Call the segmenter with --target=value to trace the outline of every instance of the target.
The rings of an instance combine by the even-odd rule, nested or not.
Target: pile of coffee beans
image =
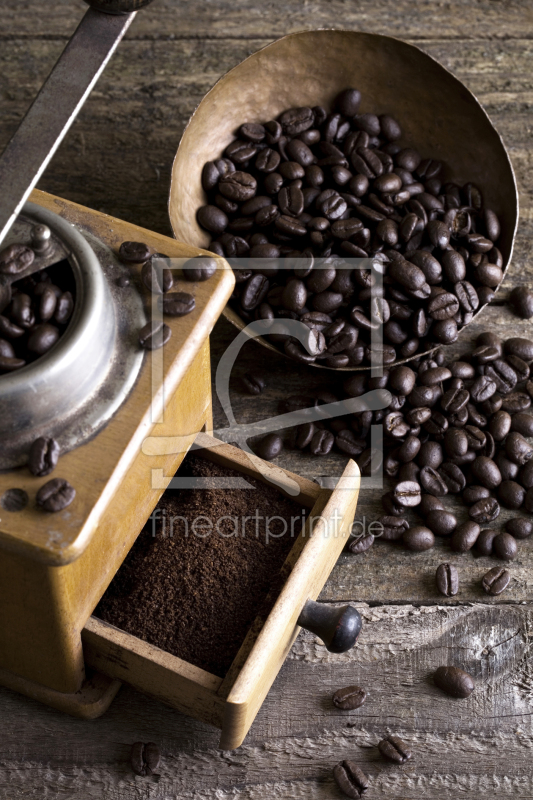
[[[530,366],[533,361],[533,341],[515,337],[504,341],[489,331],[478,336],[474,347],[446,365],[442,351],[420,360],[386,369],[382,377],[372,378],[366,371],[352,374],[344,380],[342,394],[322,391],[315,396],[291,396],[283,402],[281,411],[288,412],[365,395],[366,391],[387,389],[393,396],[388,408],[376,411],[365,410],[338,418],[305,423],[289,431],[285,445],[321,456],[335,448],[356,460],[365,476],[382,462],[385,476],[393,481],[393,488],[383,495],[382,540],[402,542],[409,550],[422,551],[433,547],[436,537],[444,537],[455,552],[466,552],[475,546],[479,553],[510,561],[518,555],[517,540],[532,535],[532,521],[519,515],[507,521],[504,533],[487,527],[498,519],[501,507],[533,514],[533,416],[530,412],[533,394]],[[272,459],[281,452],[284,442],[280,434],[268,434],[255,448],[263,458]],[[456,515],[446,509],[443,500],[448,495],[457,495],[468,509],[470,521],[459,525]],[[370,447],[371,425],[383,426],[383,452]],[[362,552],[373,544],[373,534],[352,541],[352,552]],[[424,524],[410,525],[406,512],[416,510]],[[447,593],[454,590],[454,577],[447,574],[442,579]]]
[[[311,356],[282,332],[273,334],[272,342],[283,345],[288,355],[302,361],[317,361],[331,367],[364,365],[374,361],[369,331],[383,323],[385,362],[391,363],[429,349],[430,345],[455,342],[460,328],[469,322],[478,308],[491,300],[502,279],[503,257],[496,245],[501,225],[495,212],[486,206],[480,189],[471,182],[462,186],[445,180],[443,164],[399,142],[403,135],[399,123],[388,114],[359,113],[361,94],[354,88],[339,93],[330,112],[322,107],[291,108],[264,124],[244,123],[219,159],[204,164],[201,183],[209,201],[196,213],[199,224],[212,235],[211,251],[234,261],[237,286],[232,304],[243,320],[297,319],[324,334]],[[369,271],[340,268],[350,258],[373,257],[383,275],[383,290],[371,293],[373,277]]]
[[[50,350],[63,335],[73,312],[75,301],[74,279],[68,262],[60,262],[47,270],[43,270],[11,284],[11,300],[0,311],[0,376],[20,369],[26,365],[35,361]],[[0,252],[0,273],[8,271],[13,262],[7,258],[15,246],[13,245]],[[34,261],[34,254],[30,247],[23,247],[25,258],[18,271],[29,266]],[[22,256],[19,252],[19,261]]]
[[[180,317],[190,314],[195,308],[195,300],[192,294],[180,291],[170,292],[174,285],[174,279],[171,269],[161,268],[156,262],[160,259],[169,259],[166,255],[155,253],[143,242],[126,241],[121,244],[118,254],[123,263],[134,265],[142,265],[141,280],[145,288],[153,294],[159,295],[158,306],[165,316]],[[159,349],[169,341],[172,331],[163,321],[151,320],[140,330],[138,339],[140,346],[147,350]],[[208,280],[215,272],[217,268],[216,260],[208,257],[195,257],[186,262],[183,268],[183,277],[190,282],[202,282]]]

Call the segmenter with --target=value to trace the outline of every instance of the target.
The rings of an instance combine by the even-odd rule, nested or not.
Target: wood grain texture
[[[435,595],[430,579],[439,551],[417,556],[383,544],[362,560],[343,555],[321,595],[335,601],[356,600],[366,619],[361,642],[349,655],[330,656],[310,634],[300,633],[242,748],[231,754],[217,751],[218,732],[124,686],[106,716],[91,723],[75,720],[0,688],[4,737],[0,741],[0,798],[84,797],[111,800],[182,798],[194,800],[269,800],[273,798],[340,798],[331,778],[331,767],[343,757],[354,758],[372,778],[368,796],[396,800],[475,800],[487,796],[532,798],[533,680],[530,542],[520,542],[520,557],[512,566],[527,582],[515,581],[504,596],[489,602],[479,593],[477,581],[490,560],[458,559],[461,579],[460,605],[450,606]],[[442,62],[477,95],[508,147],[520,186],[521,216],[513,261],[497,305],[486,312],[482,324],[505,335],[529,335],[532,325],[517,320],[503,303],[512,285],[533,279],[530,245],[533,233],[533,160],[531,156],[531,105],[533,101],[532,4],[527,0],[419,0],[361,0],[355,4],[337,0],[274,0],[266,5],[244,0],[232,2],[157,0],[138,17],[41,182],[41,188],[164,234],[170,231],[166,210],[171,162],[187,119],[204,94],[222,74],[263,45],[291,31],[323,27],[373,31],[408,39]],[[0,149],[5,144],[84,11],[82,0],[52,0],[44,14],[40,0],[3,0],[0,39]],[[277,414],[279,401],[285,394],[318,388],[324,378],[315,372],[279,359],[250,342],[235,368],[233,404],[239,422]],[[482,682],[466,703],[439,697],[427,678],[437,665],[451,659],[468,664]],[[158,740],[164,753],[159,783],[133,777],[127,764],[131,742]],[[319,461],[285,452],[280,463],[292,471],[309,478],[338,474],[345,460],[339,455]],[[398,732],[413,746],[415,757],[399,769],[380,761],[375,744],[387,732]],[[337,687],[359,681],[370,693],[365,707],[346,715],[330,706],[330,695]],[[237,380],[245,370],[262,365],[272,374],[267,391],[259,400],[241,393]],[[222,321],[212,335],[214,363],[235,333]],[[362,490],[359,513],[377,513],[379,497]],[[214,427],[227,424],[219,407]]]

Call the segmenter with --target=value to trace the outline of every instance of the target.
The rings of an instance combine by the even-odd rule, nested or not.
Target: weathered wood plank
[[[272,0],[268,6],[268,15],[263,7],[245,0],[214,2],[210,0],[184,0],[178,4],[173,0],[158,0],[151,8],[144,9],[135,22],[128,36],[165,39],[210,37],[217,38],[227,37],[246,38],[268,35],[275,37],[304,29],[324,27],[355,29],[406,37],[425,37],[437,34],[443,38],[476,39],[496,39],[521,38],[530,30],[533,19],[531,5],[525,0],[509,3],[495,3],[488,0],[453,0],[443,3],[432,0],[422,0],[415,8],[406,0],[392,3],[387,0],[363,0],[355,4],[348,4],[340,0],[318,0],[302,3],[297,0]],[[86,9],[81,0],[55,0],[47,4],[45,15],[36,1],[22,3],[15,0],[5,0],[2,7],[7,29],[30,36],[68,36]]]
[[[42,797],[44,774],[49,795],[73,798],[80,795],[115,800],[138,798],[219,798],[236,800],[276,797],[321,799],[339,797],[331,777],[332,766],[344,757],[356,761],[370,777],[369,796],[391,800],[410,797],[477,800],[486,793],[531,798],[533,789],[530,761],[533,744],[531,717],[533,695],[532,608],[520,606],[436,608],[393,607],[372,609],[362,605],[365,624],[359,645],[348,654],[331,655],[308,633],[299,636],[246,741],[238,751],[225,753],[216,750],[216,732],[124,687],[107,715],[89,724],[68,718],[0,689],[4,720],[9,721],[10,741],[3,749],[0,776],[0,797]],[[465,701],[447,698],[432,685],[431,674],[443,663],[466,667],[476,678],[476,691]],[[158,784],[132,776],[127,763],[130,743],[136,740],[158,740],[163,754]],[[414,758],[401,768],[385,763],[377,752],[377,742],[388,733],[398,733],[413,747]],[[354,712],[341,712],[330,704],[333,690],[356,681],[369,693],[365,705]],[[28,758],[22,761],[22,746]]]

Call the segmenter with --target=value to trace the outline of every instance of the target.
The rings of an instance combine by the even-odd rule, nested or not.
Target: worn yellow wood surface
[[[99,717],[106,712],[121,687],[121,681],[95,672],[85,679],[78,691],[69,693],[54,690],[37,683],[25,679],[6,670],[0,669],[0,685],[63,713],[86,720],[91,720]]]
[[[215,676],[92,616],[87,622],[82,634],[86,663],[102,673],[125,682],[186,714],[218,727],[222,727],[224,700],[216,694],[222,679]]]
[[[316,599],[348,538],[358,499],[360,474],[358,466],[350,459],[334,491],[323,490],[310,512],[302,535],[308,539],[279,597],[254,645],[227,698],[223,732],[220,745],[222,749],[233,749],[241,744],[288,653],[298,631],[296,623],[307,599]]]

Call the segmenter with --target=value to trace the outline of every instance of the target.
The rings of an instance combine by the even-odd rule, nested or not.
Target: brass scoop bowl
[[[205,162],[220,157],[242,122],[266,122],[290,107],[322,105],[330,110],[334,97],[346,87],[355,87],[362,92],[361,112],[387,113],[399,120],[403,133],[400,144],[417,148],[423,158],[430,157],[444,161],[443,180],[460,183],[473,182],[481,189],[486,205],[494,210],[500,219],[502,232],[497,245],[502,254],[504,276],[510,263],[518,218],[518,197],[516,183],[510,160],[501,138],[475,96],[452,74],[431,57],[414,46],[389,36],[340,30],[317,30],[290,34],[256,52],[221,78],[206,95],[192,116],[183,135],[174,161],[169,202],[170,221],[177,239],[201,248],[209,246],[210,236],[196,221],[196,212],[206,201],[201,184],[201,171]],[[247,325],[230,306],[226,306],[224,316],[240,330]],[[283,356],[279,350],[263,338],[257,338],[260,343]],[[367,370],[369,366],[342,368],[348,371]],[[418,351],[411,359],[425,355]],[[314,367],[329,368],[313,362]]]

